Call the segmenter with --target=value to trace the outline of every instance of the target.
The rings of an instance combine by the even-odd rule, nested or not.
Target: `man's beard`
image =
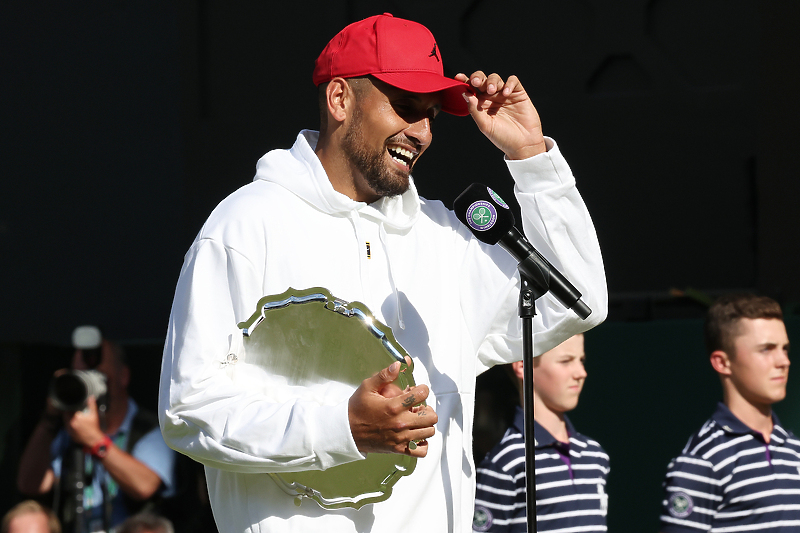
[[[353,118],[342,142],[342,149],[354,169],[362,175],[367,183],[376,194],[382,197],[401,195],[409,189],[409,180],[407,175],[396,169],[390,167],[386,162],[386,156],[385,149],[372,151],[364,140],[362,129],[362,113],[359,105],[354,111]]]

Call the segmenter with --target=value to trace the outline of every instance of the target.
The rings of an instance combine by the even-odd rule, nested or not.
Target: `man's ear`
[[[524,371],[523,362],[521,361],[518,361],[511,363],[511,367],[514,374],[518,379],[522,380],[524,375]]]
[[[715,371],[721,375],[731,375],[730,363],[730,359],[727,353],[721,350],[714,350],[710,355],[710,360],[711,364]]]
[[[335,121],[341,123],[345,120],[354,102],[354,95],[352,89],[344,78],[333,78],[328,84],[326,91],[326,95],[327,109],[330,117]]]

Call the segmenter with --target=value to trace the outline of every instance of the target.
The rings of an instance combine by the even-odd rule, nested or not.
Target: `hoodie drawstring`
[[[361,220],[358,210],[351,210],[349,213],[349,218],[352,224],[353,224],[357,245],[359,261],[359,277],[361,285],[362,297],[363,302],[367,293],[366,288],[370,286],[369,279],[365,279],[369,277],[369,269],[367,269],[365,252],[361,245],[366,241],[362,238],[360,218]]]
[[[389,250],[387,233],[386,232],[384,223],[381,220],[379,227],[379,236],[383,247],[385,251],[390,284],[396,304],[397,316],[397,321],[400,329],[405,331],[405,324],[403,318],[401,305],[399,297],[399,292],[396,286],[395,280],[393,273],[391,254]]]

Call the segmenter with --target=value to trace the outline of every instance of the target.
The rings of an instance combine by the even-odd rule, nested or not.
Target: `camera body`
[[[89,396],[100,397],[107,393],[107,380],[104,374],[96,370],[70,370],[54,378],[51,384],[49,397],[54,407],[63,411],[76,411],[84,409]]]

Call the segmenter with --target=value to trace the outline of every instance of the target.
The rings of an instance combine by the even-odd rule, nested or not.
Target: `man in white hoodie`
[[[291,150],[272,150],[258,162],[255,180],[227,197],[209,217],[186,256],[175,295],[164,354],[159,403],[162,429],[168,445],[205,464],[212,509],[221,532],[359,531],[463,531],[471,527],[475,470],[471,451],[475,377],[492,365],[521,359],[521,330],[517,313],[519,282],[515,260],[500,248],[481,244],[442,203],[419,198],[410,172],[432,140],[431,123],[440,111],[471,117],[488,139],[504,152],[522,211],[524,232],[541,253],[579,289],[593,313],[584,322],[548,294],[537,301],[535,352],[541,353],[604,320],[607,304],[604,271],[595,231],[571,173],[553,140],[543,136],[538,114],[517,78],[477,73],[444,78],[439,47],[426,27],[385,14],[351,24],[333,38],[317,60],[313,78],[320,94],[321,132],[302,131]],[[395,363],[343,395],[330,391],[311,400],[267,375],[256,388],[241,386],[231,375],[246,369],[248,362],[227,359],[239,323],[251,317],[261,296],[282,293],[289,288],[324,287],[340,299],[364,302],[413,358],[416,386],[388,398],[380,392],[400,371]],[[364,459],[370,453],[397,453],[419,458],[414,472],[398,480],[389,499],[362,507],[328,510],[307,499],[298,504],[268,474],[325,469]]]

